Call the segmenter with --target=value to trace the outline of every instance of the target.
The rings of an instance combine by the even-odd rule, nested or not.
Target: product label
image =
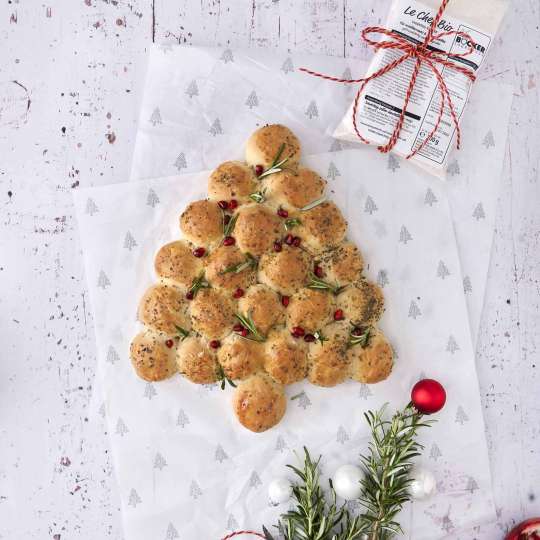
[[[404,105],[405,97],[417,59],[409,58],[390,72],[371,81],[366,86],[358,107],[357,124],[361,133],[369,140],[379,144],[385,144],[393,132]],[[398,154],[407,155],[420,146],[435,126],[440,111],[441,95],[438,82],[431,68],[423,62],[408,106],[402,130],[395,148]],[[474,74],[479,69],[487,53],[493,37],[445,13],[438,25],[435,33],[453,31],[465,32],[473,41],[474,51],[462,59],[454,55],[467,52],[470,48],[470,42],[462,36],[450,35],[436,40],[430,44],[429,48],[447,53],[447,59],[453,63],[470,69]],[[413,43],[423,42],[437,11],[414,0],[396,0],[385,27]],[[413,158],[438,168],[443,166],[455,136],[455,127],[447,104],[438,129],[421,151]],[[468,99],[472,84],[466,76],[458,71],[435,63],[445,82],[452,100],[456,116],[460,119]],[[403,55],[400,50],[382,49],[375,56],[369,70],[370,75]]]

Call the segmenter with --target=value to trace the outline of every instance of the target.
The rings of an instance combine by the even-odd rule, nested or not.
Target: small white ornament
[[[333,478],[333,486],[338,496],[339,496],[346,500],[352,500],[357,499],[360,497],[362,490],[361,486],[362,472],[360,468],[351,464],[347,464],[339,467],[336,471]]]
[[[419,467],[412,469],[411,476],[413,479],[409,487],[409,491],[412,498],[418,500],[426,499],[434,493],[436,486],[436,481],[432,472],[427,469]]]
[[[269,485],[268,489],[268,493],[271,504],[276,505],[287,502],[291,498],[292,492],[292,487],[290,481],[286,478],[275,478]]]

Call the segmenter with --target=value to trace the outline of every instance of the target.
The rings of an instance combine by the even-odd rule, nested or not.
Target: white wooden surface
[[[80,187],[127,180],[144,72],[145,47],[152,41],[191,44],[269,47],[350,56],[366,55],[358,40],[359,29],[367,24],[382,22],[390,0],[4,0],[0,8],[0,381],[0,538],[4,540],[122,539],[117,497],[105,426],[99,413],[92,414],[91,397],[95,365],[92,322],[86,294],[81,255],[72,211],[71,192]],[[491,457],[498,521],[459,538],[495,540],[517,520],[540,513],[540,310],[540,226],[538,170],[540,153],[539,100],[540,41],[538,0],[514,0],[483,76],[514,83],[515,91],[509,142],[477,361]]]

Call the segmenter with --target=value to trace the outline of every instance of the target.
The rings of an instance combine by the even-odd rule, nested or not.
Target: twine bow
[[[349,79],[337,78],[304,68],[299,70],[314,76],[333,81],[347,84],[362,83],[356,94],[353,106],[353,124],[356,135],[364,144],[373,144],[360,134],[356,120],[358,104],[366,86],[369,82],[393,70],[410,58],[416,58],[415,64],[406,94],[403,107],[393,132],[386,144],[378,146],[378,150],[383,153],[387,153],[396,145],[403,126],[407,110],[422,64],[426,65],[434,74],[437,80],[440,94],[440,106],[437,120],[433,129],[420,145],[407,156],[408,159],[420,152],[436,133],[439,129],[447,104],[456,131],[457,147],[461,146],[461,134],[458,117],[447,86],[439,70],[437,65],[454,70],[464,75],[473,83],[476,79],[476,75],[472,69],[458,65],[448,60],[448,54],[436,48],[434,44],[438,39],[449,36],[460,36],[466,40],[469,50],[464,53],[452,53],[452,58],[466,57],[474,51],[474,43],[468,34],[458,31],[435,32],[450,0],[443,0],[436,15],[431,24],[423,42],[413,43],[397,32],[380,27],[367,27],[361,32],[362,39],[376,51],[387,49],[401,51],[403,54],[368,77],[359,79]],[[367,37],[374,34],[385,36],[391,39],[376,42]]]

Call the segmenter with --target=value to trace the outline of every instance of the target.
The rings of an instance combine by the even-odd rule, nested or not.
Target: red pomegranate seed
[[[281,242],[277,241],[275,242],[273,247],[275,252],[281,252],[282,250],[282,246]]]
[[[298,247],[300,246],[301,242],[301,238],[297,236],[293,238],[293,243],[292,241],[293,246]]]
[[[241,334],[243,337],[247,337],[249,333],[249,331],[245,328],[243,328],[241,332]]]
[[[223,245],[227,246],[231,246],[235,244],[235,238],[230,236],[226,236],[223,241]]]
[[[361,336],[364,332],[362,328],[356,327],[351,332],[353,336]]]
[[[211,340],[209,344],[211,348],[215,349],[219,348],[221,344],[219,340]]]
[[[282,208],[279,208],[277,212],[278,217],[287,218],[289,214],[287,213],[289,212]]]
[[[199,247],[193,250],[193,255],[198,258],[200,258],[204,256],[206,252],[206,249],[203,247]]]
[[[169,348],[172,348],[174,344],[174,341],[172,339],[168,339],[165,341],[165,345]]]
[[[229,203],[225,200],[221,200],[218,202],[218,206],[223,210],[227,210],[229,207]]]
[[[231,218],[232,217],[228,214],[224,215],[224,224],[226,225],[230,222]]]
[[[260,176],[264,171],[264,167],[261,165],[256,165],[255,168],[255,172],[256,176]]]
[[[188,291],[186,294],[186,299],[191,300],[195,299],[194,298],[194,293],[192,291]]]
[[[292,245],[294,241],[294,236],[291,234],[287,234],[284,240],[284,242],[288,245]]]
[[[312,334],[306,334],[304,337],[304,341],[310,343],[315,341],[316,339],[314,335]]]
[[[281,302],[284,307],[286,307],[288,306],[290,301],[290,297],[288,296],[282,296],[281,298]]]
[[[293,327],[292,331],[292,335],[295,337],[301,337],[305,335],[305,330],[301,327],[300,327],[296,326],[298,327]]]
[[[229,202],[229,209],[231,210],[235,210],[238,206],[238,201],[235,199],[231,199]]]
[[[339,309],[334,312],[334,319],[335,321],[339,321],[344,319],[344,313],[342,309]]]
[[[242,288],[238,288],[234,291],[233,296],[233,297],[237,299],[242,297],[244,295],[244,291]]]
[[[322,268],[318,265],[315,265],[314,270],[315,275],[320,278],[321,278],[324,276],[324,272]]]
[[[244,331],[244,328],[242,324],[237,323],[237,324],[234,325],[233,330],[235,332],[242,332],[243,329]]]

